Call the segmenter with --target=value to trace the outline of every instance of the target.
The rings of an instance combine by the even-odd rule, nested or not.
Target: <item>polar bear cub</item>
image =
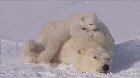
[[[96,23],[96,14],[86,13],[82,13],[80,14],[74,14],[67,19],[68,20],[62,21],[58,21],[50,22],[47,26],[46,25],[43,29],[40,34],[39,41],[37,42],[33,41],[33,42],[27,41],[24,46],[27,46],[23,49],[23,53],[25,58],[29,58],[31,60],[29,61],[34,60],[32,62],[37,63],[37,62],[46,63],[50,63],[50,61],[56,53],[58,53],[64,43],[71,38],[80,37],[89,38],[91,33],[92,35],[93,33],[93,31],[96,30],[96,24],[93,23]],[[41,44],[44,48],[44,50],[39,50],[41,51],[37,53],[33,53],[33,51],[30,51],[30,47],[26,47],[30,45],[34,46],[30,43],[33,43],[34,42],[35,45],[39,45]],[[37,54],[36,57],[32,57],[31,55],[32,58],[28,57],[29,56],[31,56],[27,54]],[[37,59],[36,62],[34,59]]]
[[[78,71],[85,72],[96,72],[107,73],[107,71],[108,71],[112,61],[112,53],[103,48],[102,46],[95,41],[92,40],[87,38],[83,38],[79,37],[81,38],[73,38],[67,41],[63,46],[60,52],[60,59],[62,62],[63,63],[67,64],[71,64],[75,66],[76,67]]]

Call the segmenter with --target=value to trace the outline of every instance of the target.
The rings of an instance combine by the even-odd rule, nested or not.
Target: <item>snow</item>
[[[0,45],[0,78],[140,78],[140,30],[139,32],[140,26],[140,1],[79,1],[25,1],[0,1],[0,36],[2,39]],[[76,13],[78,12],[96,12],[100,20],[104,22],[107,26],[111,33],[117,44],[116,46],[116,50],[113,62],[114,62],[112,68],[108,74],[83,73],[78,72],[72,65],[67,65],[61,64],[59,67],[55,68],[50,67],[50,65],[42,64],[32,64],[26,63],[22,57],[21,52],[22,43],[21,42],[32,39],[37,40],[39,33],[43,27],[44,26],[50,21],[55,20],[61,20],[66,18],[71,14]]]
[[[94,73],[82,73],[78,72],[74,66],[70,65],[66,65],[62,64],[58,67],[54,68],[47,64],[34,64],[26,63],[22,57],[21,52],[22,43],[18,43],[6,40],[1,40],[1,52],[0,59],[1,57],[0,70],[0,78],[139,78],[140,74],[140,40],[133,40],[122,43],[116,45],[116,50],[115,54],[112,68],[108,74],[98,73],[100,74]]]

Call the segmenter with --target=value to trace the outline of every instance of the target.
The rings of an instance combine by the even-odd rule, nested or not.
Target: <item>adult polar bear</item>
[[[23,48],[23,52],[25,59],[27,59],[28,62],[36,63],[40,62],[45,63],[50,63],[50,61],[54,56],[55,54],[59,52],[62,47],[63,44],[68,40],[72,38],[81,37],[85,38],[89,38],[98,42],[99,43],[109,51],[113,52],[114,46],[114,41],[108,30],[105,26],[105,25],[98,21],[96,14],[86,13],[82,13],[78,14],[74,14],[67,20],[62,22],[58,21],[49,23],[46,27],[44,27],[41,33],[39,38],[39,42],[36,42],[32,40],[26,42]]]
[[[72,38],[66,42],[64,44],[60,52],[60,59],[62,63],[66,64],[70,64],[74,65],[77,69],[78,71],[83,72],[94,72],[107,73],[111,65],[112,61],[112,57],[113,57],[111,52],[107,51],[103,46],[99,44],[95,41],[88,38],[78,37],[76,38]]]

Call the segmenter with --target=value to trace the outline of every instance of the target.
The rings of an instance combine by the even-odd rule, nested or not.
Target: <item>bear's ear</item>
[[[94,20],[96,24],[98,19],[97,20],[97,16],[96,13],[92,13],[94,14],[80,14],[75,16],[75,17],[79,17],[82,21],[86,20],[86,18],[93,17],[93,22]]]
[[[98,26],[97,28],[98,24],[98,19],[96,13],[94,13],[93,16],[93,25],[92,26],[96,27],[92,30],[97,30]]]

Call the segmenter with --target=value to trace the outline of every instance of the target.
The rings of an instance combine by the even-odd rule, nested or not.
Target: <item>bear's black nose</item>
[[[109,69],[109,65],[106,64],[103,66],[102,67],[104,71],[108,71]]]

